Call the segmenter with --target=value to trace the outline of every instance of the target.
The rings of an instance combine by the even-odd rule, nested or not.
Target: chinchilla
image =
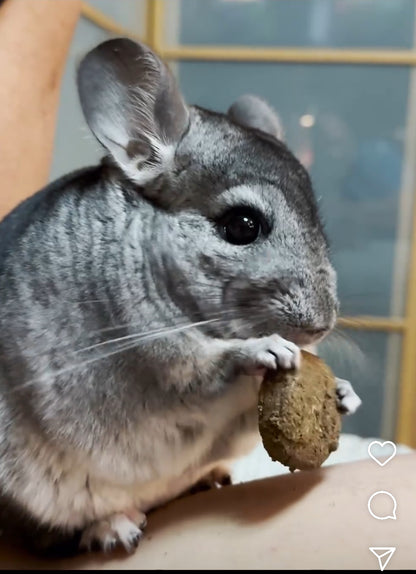
[[[242,96],[225,115],[186,104],[169,69],[149,48],[124,38],[104,42],[85,56],[79,66],[77,80],[82,109],[90,129],[107,152],[100,165],[83,169],[59,179],[19,205],[0,223],[0,492],[10,508],[31,524],[30,538],[46,548],[49,539],[72,542],[72,547],[111,549],[118,545],[132,551],[142,535],[148,511],[184,493],[201,481],[226,484],[231,462],[258,443],[257,396],[263,370],[298,367],[301,347],[319,342],[334,326],[337,314],[336,275],[329,258],[328,244],[307,172],[280,139],[280,121],[266,102],[252,95]],[[339,381],[339,408],[352,413],[361,402],[348,382]]]

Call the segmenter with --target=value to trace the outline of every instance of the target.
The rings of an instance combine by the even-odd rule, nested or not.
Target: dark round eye
[[[246,245],[255,241],[259,236],[262,230],[262,219],[259,213],[250,208],[241,207],[239,208],[234,208],[226,213],[220,222],[222,237],[231,244],[240,245]]]

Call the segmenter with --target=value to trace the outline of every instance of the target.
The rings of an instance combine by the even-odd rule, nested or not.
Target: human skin
[[[47,184],[51,164],[61,81],[68,52],[73,34],[81,9],[81,0],[6,0],[0,7],[0,173],[0,219],[22,200]]]
[[[327,569],[333,570],[353,569],[380,570],[377,559],[368,548],[372,546],[396,547],[396,551],[386,569],[416,569],[416,551],[414,541],[416,517],[416,453],[397,456],[383,467],[370,460],[334,465],[312,471],[298,472],[227,487],[181,498],[150,514],[146,533],[135,553],[129,556],[120,551],[108,556],[100,554],[84,555],[70,560],[41,562],[33,559],[19,549],[13,551],[9,544],[0,545],[0,563],[4,568],[95,569],[109,570],[126,569]],[[377,520],[368,513],[368,501],[372,494],[381,490],[390,492],[397,500],[397,520]]]

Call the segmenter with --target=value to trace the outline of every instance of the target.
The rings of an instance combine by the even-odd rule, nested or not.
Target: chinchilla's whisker
[[[255,316],[248,321],[245,317],[243,320],[250,326],[258,326],[266,322],[270,321],[270,313],[271,312],[266,309],[257,306],[253,306],[252,305],[251,310]]]
[[[154,330],[137,333],[132,333],[111,339],[92,344],[80,349],[74,348],[79,340],[91,339],[105,333],[112,333],[126,329],[131,329],[142,326],[142,323],[123,323],[86,332],[81,333],[77,336],[70,337],[68,334],[66,336],[71,338],[70,342],[58,345],[54,345],[53,349],[48,349],[43,353],[27,350],[27,356],[31,356],[36,357],[49,355],[53,352],[64,352],[69,349],[73,353],[80,353],[92,349],[96,346],[107,345],[116,340],[127,340],[132,339],[136,336],[142,336],[148,333],[158,332],[162,335],[164,331],[173,332],[172,329],[181,328],[189,329],[191,324],[195,327],[203,328],[205,325],[209,325],[215,322],[217,325],[226,324],[230,319],[228,314],[233,311],[229,310],[207,313],[207,319],[192,323],[184,317],[180,317],[171,324],[159,328]]]
[[[109,351],[105,353],[68,366],[64,368],[51,371],[47,375],[36,377],[30,380],[23,383],[17,387],[14,387],[14,391],[29,387],[31,385],[43,380],[46,378],[55,378],[72,371],[85,366],[94,362],[105,359],[121,352],[133,349],[138,346],[140,341],[135,340],[134,342],[129,342],[128,344],[120,345],[117,349]]]
[[[89,299],[79,299],[65,298],[63,295],[60,300],[61,300],[64,305],[78,305],[96,303],[112,303],[112,301],[108,298],[94,298],[96,297]]]
[[[205,320],[188,324],[183,326],[167,327],[152,330],[142,333],[135,333],[101,342],[75,351],[75,353],[81,353],[105,346],[124,341],[133,340],[140,342],[146,341],[154,338],[156,334],[162,336],[178,333],[190,329],[207,325],[217,321],[217,319],[213,319]]]
[[[333,358],[338,364],[340,361],[345,365],[355,366],[353,367],[362,369],[367,362],[368,358],[358,343],[345,333],[333,330],[319,345],[319,350],[325,352],[326,350],[333,355]]]
[[[131,323],[122,323],[111,326],[105,327],[99,329],[87,331],[86,336],[91,337],[104,333],[125,329],[131,329],[136,327],[140,327],[143,323],[135,323],[129,322]],[[165,326],[154,330],[161,330],[166,328],[170,328],[174,326],[180,326],[184,324],[189,324],[189,321],[185,321],[183,320],[173,325]],[[143,334],[148,332],[146,330]],[[103,342],[109,342],[108,340]]]
[[[364,354],[359,344],[353,339],[351,335],[350,335],[344,331],[339,329],[340,328],[335,328],[327,337],[328,340],[332,342],[332,340],[338,344],[340,340],[345,343],[349,346],[349,348],[353,349],[359,353]]]
[[[117,349],[111,350],[107,352],[68,366],[61,369],[53,370],[46,376],[55,378],[73,370],[80,368],[94,362],[105,359],[118,353],[136,348],[141,342],[164,337],[168,335],[173,334],[207,324],[215,320],[208,320],[189,324],[185,326],[159,330],[140,336],[140,334],[133,335],[136,337],[123,344],[117,346]],[[44,379],[46,377],[40,376],[25,382],[13,389],[15,390],[19,390]],[[99,345],[91,347],[90,351],[100,346]],[[108,342],[115,344],[115,340]],[[119,340],[116,342],[122,342]]]
[[[121,330],[127,328],[131,329],[143,325],[140,323],[126,323],[124,324],[119,324],[114,326],[106,327],[81,333],[77,336],[73,337],[69,343],[54,346],[53,351],[63,351],[69,348],[73,354],[82,352],[87,349],[97,346],[94,344],[83,349],[72,349],[79,339],[92,338],[104,333],[107,333]],[[164,329],[172,328],[172,325],[156,329],[155,331],[161,331]],[[110,343],[113,339],[96,343],[99,345],[103,343]],[[127,338],[131,338],[141,333],[129,334]],[[183,322],[175,326],[187,325],[190,323],[181,321]],[[43,355],[48,355],[52,352],[49,348]],[[34,352],[33,356],[39,356],[40,353]],[[118,339],[123,339],[123,336]]]
[[[86,299],[84,300],[76,300],[70,301],[72,300],[67,301],[68,303],[79,304],[101,303],[107,303],[111,301],[108,299]]]

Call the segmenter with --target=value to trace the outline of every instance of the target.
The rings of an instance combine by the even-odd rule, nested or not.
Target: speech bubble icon
[[[368,501],[368,508],[369,512],[375,519],[380,520],[384,520],[391,519],[396,520],[397,518],[396,514],[397,504],[396,500],[392,494],[386,491],[378,491],[371,496]],[[381,501],[384,497],[384,503],[386,503],[386,496],[389,500],[388,503],[390,507],[392,506],[391,513],[387,513],[381,516],[376,514],[372,509],[372,505],[373,501],[377,496],[377,501]]]

